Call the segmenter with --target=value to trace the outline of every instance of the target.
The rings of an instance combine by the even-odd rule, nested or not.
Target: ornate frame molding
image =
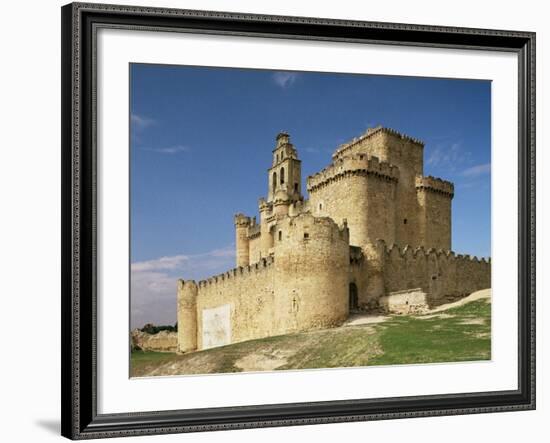
[[[62,7],[62,319],[62,435],[72,439],[81,439],[280,426],[523,410],[535,409],[535,34],[527,32],[310,18],[96,4],[74,3]],[[493,392],[303,403],[112,414],[97,415],[96,356],[96,166],[95,53],[96,30],[100,27],[161,31],[205,33],[276,38],[317,40],[516,52],[519,62],[519,143],[518,147],[519,169],[519,289],[519,371],[518,390]]]

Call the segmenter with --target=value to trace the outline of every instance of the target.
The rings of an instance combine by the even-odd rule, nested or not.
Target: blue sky
[[[424,173],[454,182],[452,241],[455,252],[490,257],[490,116],[491,84],[487,81],[273,71],[132,64],[130,68],[131,82],[130,148],[131,180],[132,325],[140,327],[144,321],[175,323],[175,278],[202,278],[234,267],[234,235],[233,216],[237,211],[256,216],[258,198],[267,193],[267,174],[276,135],[281,130],[288,131],[301,159],[304,188],[306,177],[329,164],[332,151],[340,144],[363,133],[367,128],[380,124],[423,140],[425,145]]]

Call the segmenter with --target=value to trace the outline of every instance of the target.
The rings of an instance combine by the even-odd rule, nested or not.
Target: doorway
[[[349,284],[349,310],[352,311],[357,311],[358,309],[358,293],[356,284],[352,282],[352,283]]]

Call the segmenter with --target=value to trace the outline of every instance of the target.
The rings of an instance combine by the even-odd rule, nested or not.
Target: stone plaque
[[[226,304],[215,308],[207,309],[202,310],[202,348],[206,349],[226,345],[231,343],[231,332],[230,313],[231,311],[230,304]]]

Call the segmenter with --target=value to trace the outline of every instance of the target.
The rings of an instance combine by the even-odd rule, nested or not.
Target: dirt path
[[[474,292],[468,296],[461,299],[455,302],[442,305],[427,312],[427,314],[435,313],[458,307],[476,300],[483,299],[491,299],[491,289],[485,289],[478,291]]]
[[[387,315],[373,314],[352,314],[348,319],[342,326],[344,327],[351,326],[355,326],[373,324],[381,323],[391,318]]]
[[[288,352],[274,352],[273,355],[269,355],[264,352],[257,352],[245,356],[237,360],[233,365],[243,371],[250,372],[272,370],[279,368],[287,363],[287,357],[292,354]]]
[[[438,306],[438,307],[427,311],[417,318],[426,319],[437,317],[435,314],[454,308],[455,308],[480,299],[491,299],[491,289],[485,289],[483,290],[477,291],[455,302],[450,303]],[[352,314],[349,318],[342,326],[345,327],[382,323],[390,319],[390,316],[381,314]],[[446,314],[439,314],[438,317],[444,316]]]

